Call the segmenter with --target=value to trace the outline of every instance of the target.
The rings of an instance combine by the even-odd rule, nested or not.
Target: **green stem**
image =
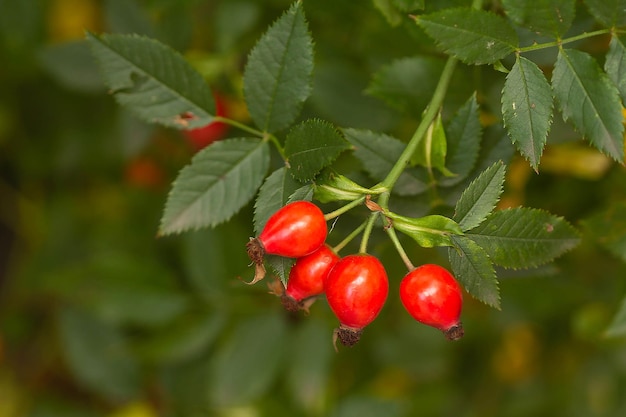
[[[551,42],[544,43],[540,44],[536,44],[529,46],[516,49],[518,53],[522,53],[527,52],[554,47],[560,46],[569,43],[589,38],[600,35],[612,33],[612,29],[602,29],[596,31],[590,32],[586,32],[572,37]]]
[[[374,223],[379,216],[379,212],[372,212],[369,218],[366,223],[363,234],[359,250],[359,253],[363,253],[363,254],[367,253],[367,247],[369,239]]]
[[[457,59],[453,57],[449,57],[445,65],[435,91],[427,108],[425,111],[421,121],[411,139],[385,179],[380,184],[388,189],[392,189],[400,176],[409,163],[419,144],[423,138],[429,127],[437,115],[445,97],[450,81],[457,63]],[[379,202],[383,207],[386,206],[388,196],[383,193]]]
[[[239,122],[225,117],[219,116],[215,116],[213,119],[214,122],[219,122],[224,123],[237,128],[258,137],[264,137],[264,133],[260,131],[249,126]]]
[[[361,225],[354,230],[338,244],[332,248],[335,253],[338,253],[348,244],[359,234],[365,229],[366,223],[367,222],[363,222]]]
[[[325,220],[328,221],[346,212],[359,205],[364,201],[365,197],[363,196],[343,206],[338,209],[328,213],[324,216]]]
[[[412,263],[405,251],[398,238],[394,228],[389,226],[386,230],[389,237],[393,243],[399,255],[409,271],[410,271],[416,268]]]

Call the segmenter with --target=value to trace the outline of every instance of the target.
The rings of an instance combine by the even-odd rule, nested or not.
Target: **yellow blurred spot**
[[[540,167],[540,171],[560,175],[564,175],[589,180],[596,180],[603,177],[612,164],[611,158],[602,154],[597,150],[577,143],[573,144],[554,145],[547,147],[542,157]]]
[[[498,122],[499,122],[499,118],[497,117],[492,113],[484,112],[480,112],[479,117],[480,122],[483,127],[491,126],[492,125]]]
[[[148,403],[144,402],[135,402],[127,405],[111,413],[108,417],[158,417],[156,412]]]
[[[539,343],[534,331],[528,324],[523,323],[519,323],[508,328],[505,332],[500,346],[492,358],[492,368],[497,377],[503,381],[511,383],[523,380],[533,375],[536,371],[536,362],[539,350]]]
[[[99,13],[98,6],[95,0],[52,0],[51,3],[48,16],[48,24],[50,39],[55,42],[59,42],[80,39],[84,38],[86,30],[97,31],[99,27],[99,23],[98,19]]]
[[[413,383],[408,373],[403,369],[391,368],[389,369],[385,369],[377,378],[373,380],[372,385],[373,392],[376,392],[376,395],[386,398],[400,398],[410,393],[413,388]]]

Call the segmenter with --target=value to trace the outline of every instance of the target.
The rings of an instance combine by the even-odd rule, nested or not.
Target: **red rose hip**
[[[388,281],[386,272],[381,262],[373,256],[365,254],[357,254],[347,256],[338,261],[330,272],[325,282],[325,292],[329,306],[340,322],[340,327],[334,330],[334,342],[338,339],[343,345],[352,346],[359,341],[363,328],[372,322],[380,313],[388,295]]]
[[[269,218],[258,238],[251,238],[247,245],[247,251],[250,258],[257,266],[257,272],[252,284],[263,278],[265,272],[262,265],[265,254],[272,254],[286,257],[299,258],[310,254],[322,246],[327,236],[327,225],[322,211],[313,203],[306,201],[298,201],[286,205],[278,210]]]
[[[461,288],[451,273],[441,266],[433,264],[426,264],[412,270],[404,277],[400,284],[400,298],[405,308],[413,318],[422,323],[441,330],[449,340],[457,340],[464,336],[464,331],[460,319],[462,307],[462,297]]]
[[[296,311],[302,309],[308,312],[308,308],[316,296],[324,293],[324,282],[330,271],[339,260],[339,256],[327,245],[324,244],[314,252],[304,257],[298,258],[290,272],[287,287],[281,296],[281,300],[285,308],[289,311]]]

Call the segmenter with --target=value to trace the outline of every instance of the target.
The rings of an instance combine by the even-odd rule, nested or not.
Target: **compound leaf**
[[[584,2],[589,10],[596,20],[606,27],[621,26],[626,25],[626,0],[585,0]]]
[[[516,24],[526,28],[538,34],[558,38],[562,36],[570,28],[575,15],[575,0],[503,0],[503,6],[508,17]]]
[[[576,50],[563,49],[559,51],[552,78],[552,83],[554,94],[564,119],[571,122],[594,146],[620,163],[624,161],[624,148],[622,107],[617,89],[592,57],[587,53]]]
[[[504,123],[509,136],[519,151],[529,162],[536,172],[546,142],[549,129],[552,121],[553,101],[549,84],[539,67],[531,61],[523,57],[518,57],[511,71],[507,75],[502,94],[502,110]]]
[[[136,35],[107,35],[97,36],[89,33],[87,37],[93,52],[102,70],[106,85],[113,93],[118,102],[146,121],[160,123],[167,126],[178,128],[192,128],[204,126],[213,120],[215,112],[215,105],[212,92],[200,74],[191,67],[179,53],[155,40]]]
[[[334,126],[328,122],[317,119],[312,119],[301,123],[292,128],[287,136],[285,144],[285,152],[287,156],[291,174],[297,179],[301,181],[305,181],[313,179],[321,170],[331,164],[339,155],[343,151],[350,148],[350,144],[346,141]]]
[[[577,231],[567,222],[562,218],[541,210],[520,207],[493,212],[482,224],[465,234],[484,249],[495,264],[508,268],[527,268],[537,266],[551,261],[577,245],[580,239]]]
[[[301,2],[298,1],[275,22],[261,38],[250,53],[244,72],[244,95],[251,116],[255,124],[261,129],[268,132],[275,132],[285,128],[296,119],[304,102],[310,96],[313,67],[313,44],[306,22]]]
[[[614,35],[611,40],[605,63],[605,71],[609,77],[617,87],[621,96],[622,102],[626,102],[626,48],[620,38]]]
[[[450,237],[453,247],[448,249],[448,253],[451,266],[455,276],[470,295],[486,304],[499,309],[500,307],[500,299],[498,283],[493,265],[484,249],[479,246],[476,242],[464,236],[451,235]]]
[[[503,18],[488,11],[463,8],[453,8],[418,17],[417,22],[425,31],[428,35],[434,39],[445,52],[451,54],[466,63],[473,64],[491,64],[505,57],[514,51],[518,44],[518,37],[513,27]]]
[[[160,234],[164,235],[209,226],[214,226],[227,220],[251,199],[263,181],[269,166],[270,155],[268,143],[255,139],[238,138],[216,142],[197,153],[189,164],[181,170],[168,197],[160,227]]]
[[[438,184],[443,187],[455,185],[464,180],[473,169],[479,156],[482,128],[480,123],[478,102],[477,102],[475,93],[457,112],[450,122],[446,130],[447,134],[447,146],[446,167],[455,175],[451,177],[443,177],[438,180]]]
[[[470,230],[479,225],[494,209],[499,199],[503,189],[506,167],[501,161],[494,164],[479,175],[464,191],[456,205],[454,217],[463,231]]]

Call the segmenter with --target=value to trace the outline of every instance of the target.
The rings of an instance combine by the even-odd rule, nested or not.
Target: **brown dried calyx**
[[[446,338],[451,341],[455,341],[461,339],[464,335],[464,329],[461,323],[459,322],[458,324],[454,325],[447,329],[443,332]]]
[[[310,297],[299,301],[287,294],[286,294],[284,285],[282,283],[277,277],[276,279],[269,283],[268,284],[271,293],[281,298],[281,303],[286,310],[290,312],[296,312],[300,310],[304,311],[307,316],[310,312],[309,309],[316,299],[316,297]]]
[[[264,278],[266,274],[266,270],[263,263],[265,254],[265,249],[261,241],[257,238],[250,238],[249,242],[246,244],[247,252],[249,257],[255,265],[255,273],[254,277],[251,282],[246,282],[246,284],[251,285],[256,283]]]
[[[340,327],[335,329],[333,333],[333,344],[336,352],[337,351],[337,347],[336,343],[338,339],[343,346],[351,347],[358,343],[362,334],[363,329],[346,326],[342,324]]]

